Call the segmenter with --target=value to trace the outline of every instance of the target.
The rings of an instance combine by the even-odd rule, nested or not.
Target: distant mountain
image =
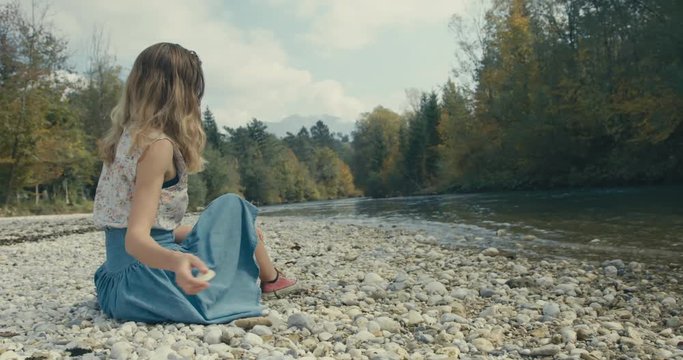
[[[323,121],[328,127],[333,134],[339,132],[350,136],[355,127],[355,123],[353,122],[345,121],[338,117],[324,114],[324,115],[307,116],[293,115],[286,117],[278,122],[263,122],[267,127],[267,131],[272,133],[279,137],[284,137],[288,131],[294,134],[298,133],[301,128],[306,127],[310,132],[310,127],[314,125],[319,120]]]

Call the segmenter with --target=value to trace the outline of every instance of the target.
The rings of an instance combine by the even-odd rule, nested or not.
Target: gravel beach
[[[113,321],[99,312],[94,295],[93,273],[104,260],[103,235],[91,225],[88,215],[0,219],[0,284],[0,360],[11,359],[105,358],[124,359],[580,359],[683,359],[683,274],[667,268],[615,259],[603,263],[539,257],[530,258],[493,249],[450,248],[439,245],[439,239],[405,230],[269,217],[258,218],[273,258],[282,270],[299,278],[307,290],[283,299],[265,300],[265,317],[226,325],[149,324]],[[185,222],[191,224],[197,217],[189,216]]]

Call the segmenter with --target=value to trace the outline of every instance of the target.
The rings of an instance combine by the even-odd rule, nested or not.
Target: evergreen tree
[[[219,131],[215,118],[208,105],[203,113],[203,125],[206,136],[207,144],[218,150],[222,149],[223,142],[222,135]]]
[[[425,183],[429,186],[433,186],[437,180],[439,168],[440,156],[438,149],[441,144],[441,140],[438,130],[441,112],[438,102],[438,95],[434,92],[432,92],[424,97],[421,105],[420,114],[424,118],[426,137],[426,145],[424,159],[425,157]]]
[[[319,148],[326,147],[333,149],[335,148],[335,140],[328,127],[323,121],[319,120],[310,129],[311,139],[314,144]]]

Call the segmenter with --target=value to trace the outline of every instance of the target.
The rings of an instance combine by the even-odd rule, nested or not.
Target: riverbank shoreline
[[[544,259],[491,249],[451,248],[438,245],[439,239],[415,231],[260,216],[258,222],[263,229],[273,258],[282,270],[299,278],[307,290],[287,298],[264,301],[270,326],[259,325],[247,330],[232,324],[209,326],[176,324],[150,325],[109,320],[97,309],[92,276],[105,257],[101,233],[91,229],[87,217],[54,218],[29,217],[11,222],[0,221],[5,234],[19,234],[29,241],[0,246],[3,292],[0,298],[0,359],[20,358],[47,359],[79,354],[86,358],[237,358],[270,359],[303,358],[358,359],[524,359],[532,357],[566,359],[650,358],[661,359],[683,357],[683,298],[681,273],[634,262],[614,260],[601,263],[573,260]],[[60,232],[56,236],[39,238],[54,230]],[[193,214],[186,223],[197,220]]]

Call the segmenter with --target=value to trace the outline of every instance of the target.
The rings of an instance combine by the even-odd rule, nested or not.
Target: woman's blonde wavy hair
[[[147,48],[137,57],[126,82],[125,89],[118,103],[111,112],[112,127],[99,143],[100,155],[105,163],[110,164],[114,161],[117,145],[125,127],[130,129],[133,142],[133,149],[143,149],[154,139],[154,135],[162,132],[173,140],[184,158],[186,167],[190,173],[202,171],[204,161],[201,156],[205,145],[206,137],[202,125],[200,103],[203,96],[205,83],[200,60],[196,54],[177,44],[167,43],[158,43]]]

